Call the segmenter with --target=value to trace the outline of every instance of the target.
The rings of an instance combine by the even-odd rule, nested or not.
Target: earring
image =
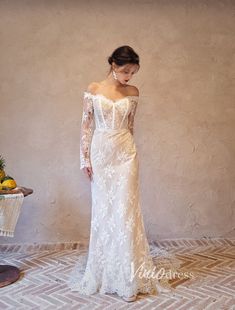
[[[112,69],[112,74],[114,79],[117,80],[117,76],[115,71],[113,70]]]

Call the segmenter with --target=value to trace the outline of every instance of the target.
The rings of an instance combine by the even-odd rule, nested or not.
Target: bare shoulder
[[[132,85],[128,85],[128,92],[130,96],[139,96],[139,91],[137,87]]]
[[[87,91],[93,94],[95,94],[97,89],[99,85],[99,83],[95,82],[91,82],[87,87]]]

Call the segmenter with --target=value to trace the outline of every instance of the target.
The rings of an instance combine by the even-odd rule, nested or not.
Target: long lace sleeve
[[[139,97],[137,96],[133,96],[133,98],[131,100],[131,108],[130,112],[128,116],[128,127],[132,135],[134,134],[134,120],[135,116],[138,103],[138,101]]]
[[[80,145],[80,169],[82,169],[85,167],[91,167],[90,156],[90,147],[93,133],[94,125],[94,113],[92,97],[89,93],[90,92],[84,92],[83,101],[83,111],[81,124]]]

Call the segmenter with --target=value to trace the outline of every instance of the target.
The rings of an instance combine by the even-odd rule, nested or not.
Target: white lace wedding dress
[[[81,128],[80,161],[80,168],[92,166],[93,172],[93,178],[91,182],[92,207],[90,237],[88,254],[79,258],[69,278],[69,285],[72,290],[87,295],[98,292],[102,294],[109,293],[116,293],[120,296],[131,296],[138,293],[148,293],[153,294],[157,293],[156,285],[158,281],[153,275],[157,272],[150,254],[150,250],[145,231],[139,199],[139,163],[137,151],[133,136],[134,119],[139,97],[135,96],[127,96],[121,99],[114,101],[101,94],[95,94],[85,91],[83,101],[83,114]]]

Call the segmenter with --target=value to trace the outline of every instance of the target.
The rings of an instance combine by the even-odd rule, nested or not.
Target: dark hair
[[[134,51],[134,49],[127,45],[125,45],[117,48],[113,51],[112,55],[108,57],[108,63],[111,65],[113,61],[116,65],[121,66],[128,64],[136,64],[140,67],[138,54]],[[108,74],[111,72],[112,68],[111,66],[110,69],[108,73]]]

